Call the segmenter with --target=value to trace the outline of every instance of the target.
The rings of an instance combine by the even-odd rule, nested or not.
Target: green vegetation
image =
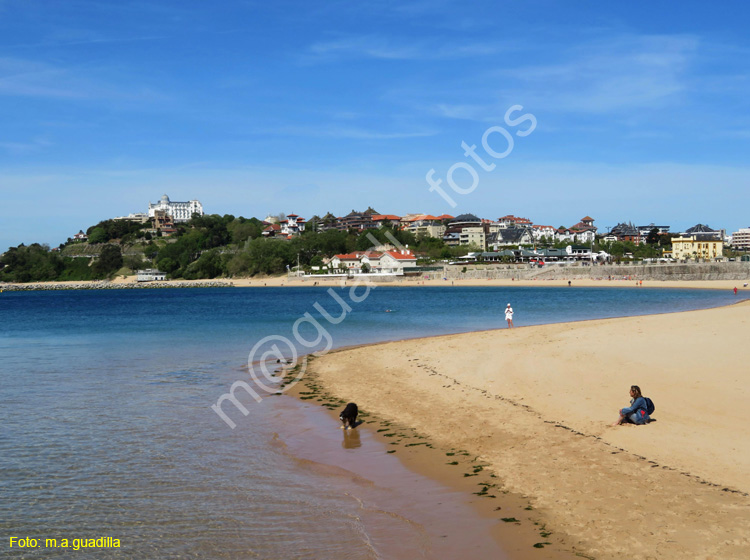
[[[315,216],[308,222],[306,231],[291,239],[263,236],[264,223],[255,218],[213,215],[195,216],[188,222],[176,224],[172,233],[154,229],[152,224],[121,220],[106,220],[88,228],[88,242],[70,240],[53,250],[45,245],[35,244],[10,248],[0,259],[0,281],[23,282],[62,280],[92,280],[110,278],[117,274],[133,273],[142,268],[157,268],[167,273],[171,279],[202,279],[281,274],[298,265],[306,272],[322,269],[325,259],[337,254],[366,250],[377,244],[393,243],[393,239],[420,254],[418,266],[427,266],[439,260],[454,260],[473,249],[468,246],[447,247],[442,239],[416,235],[388,223],[382,228],[364,231],[321,230],[335,222],[336,218],[329,213],[321,218]],[[671,237],[654,229],[649,233],[646,244],[636,245],[631,242],[595,242],[592,248],[596,251],[604,250],[611,254],[616,262],[659,257],[663,250],[671,247]],[[566,244],[546,240],[548,245],[563,248]],[[734,252],[728,251],[727,256],[735,256]],[[369,270],[369,265],[363,265],[363,270]]]
[[[115,240],[121,243],[130,243],[146,235],[142,230],[150,228],[150,224],[130,221],[126,220],[106,220],[88,228],[87,232],[89,244],[95,244],[106,243]]]
[[[433,259],[454,257],[466,253],[466,248],[446,248],[441,239],[419,237],[391,226],[365,232],[330,230],[316,232],[317,226],[329,225],[336,218],[330,213],[322,218],[316,218],[315,224],[302,234],[291,239],[262,237],[263,222],[255,218],[213,215],[195,216],[188,222],[177,224],[173,235],[167,236],[161,231],[154,231],[151,222],[143,223],[124,220],[105,220],[87,229],[88,242],[69,240],[53,251],[46,245],[19,246],[8,250],[0,259],[0,281],[25,282],[63,280],[88,280],[110,278],[124,267],[130,271],[151,267],[164,271],[172,278],[191,279],[279,274],[298,264],[306,271],[322,266],[324,257],[367,249],[373,246],[373,237],[380,243],[390,243],[392,238],[427,256],[427,263]]]

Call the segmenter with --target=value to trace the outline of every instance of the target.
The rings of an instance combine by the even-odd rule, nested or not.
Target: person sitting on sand
[[[639,386],[633,385],[630,389],[630,398],[631,396],[630,406],[619,410],[620,418],[613,426],[630,423],[638,425],[648,423],[650,419],[647,409],[647,404],[645,399],[642,395]]]

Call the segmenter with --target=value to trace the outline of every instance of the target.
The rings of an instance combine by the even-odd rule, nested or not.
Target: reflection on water
[[[83,291],[4,293],[0,303],[0,384],[3,404],[0,408],[0,533],[41,538],[118,538],[123,549],[99,549],[95,557],[140,559],[190,557],[221,559],[346,557],[353,560],[377,558],[468,558],[459,548],[467,540],[486,543],[484,557],[497,558],[491,539],[467,531],[481,525],[452,523],[472,515],[464,509],[439,510],[437,518],[424,516],[436,509],[432,500],[437,494],[445,509],[450,501],[431,486],[414,492],[403,485],[407,476],[363,428],[338,431],[338,419],[294,416],[294,407],[282,407],[283,396],[250,403],[246,417],[236,411],[237,429],[230,431],[210,407],[246,370],[237,371],[256,341],[271,334],[291,335],[292,326],[321,295],[321,289],[293,289]],[[724,304],[729,294],[699,291],[506,288],[450,288],[418,289],[378,287],[338,325],[328,325],[335,346],[495,327],[503,322],[498,310],[512,300],[520,325],[617,315],[664,312]],[[282,431],[291,442],[311,446],[307,464],[295,461],[272,435]],[[23,558],[71,558],[69,550],[40,548],[19,553]],[[378,479],[391,472],[391,492],[380,485],[373,491],[364,481]]]
[[[342,447],[346,449],[352,449],[361,447],[360,433],[358,429],[354,428],[355,429],[346,429],[342,430],[344,435],[342,443]]]

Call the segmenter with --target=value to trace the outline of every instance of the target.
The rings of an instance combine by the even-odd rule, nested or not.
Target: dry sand
[[[740,291],[750,292],[750,288],[743,288],[744,281],[730,280],[658,281],[644,280],[642,284],[637,286],[635,280],[623,280],[571,279],[571,287],[578,287],[664,288],[707,289],[732,290],[735,286]],[[428,287],[432,286],[449,287],[508,287],[512,286],[521,287],[531,286],[544,287],[568,287],[568,280],[516,280],[504,279],[482,280],[475,279],[457,280],[435,280],[413,279],[409,278],[388,282],[376,283],[377,286],[412,287]],[[312,286],[316,283],[320,286],[332,287],[341,285],[341,279],[303,279],[283,276],[258,279],[231,279],[232,284],[237,287],[291,287]],[[349,280],[348,285],[352,284],[353,280]]]
[[[444,449],[463,448],[489,465],[507,490],[524,495],[568,549],[599,559],[640,558],[677,559],[750,559],[750,406],[750,346],[746,343],[750,317],[750,301],[728,307],[673,314],[526,327],[380,344],[333,352],[312,362],[312,373],[322,388],[375,414],[411,426]],[[619,408],[627,406],[629,385],[638,384],[656,403],[655,422],[645,426],[611,426]]]
[[[736,286],[739,291],[750,292],[750,288],[743,287],[744,281],[731,280],[657,281],[648,280],[637,286],[635,280],[572,279],[571,287],[672,288],[733,290]],[[521,287],[525,286],[554,287],[568,286],[567,280],[516,280],[504,279],[482,280],[473,279],[459,280],[429,280],[413,278],[402,278],[392,281],[376,282],[376,286],[411,287],[507,287],[512,286]],[[310,287],[316,285],[320,287],[337,287],[342,285],[342,278],[320,278],[316,279],[282,276],[242,278],[224,278],[193,280],[179,279],[172,281],[181,285],[211,282],[225,283],[234,287]],[[63,281],[61,282],[34,282],[35,285],[63,286],[86,285],[99,285],[103,281]],[[112,280],[112,284],[136,284],[136,275],[118,276]],[[350,285],[355,281],[350,279],[346,282]]]

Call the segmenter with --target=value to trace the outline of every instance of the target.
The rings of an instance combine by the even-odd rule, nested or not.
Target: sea
[[[408,470],[364,424],[354,437],[339,429],[337,420],[315,403],[265,392],[250,376],[247,363],[263,385],[274,391],[279,381],[274,375],[275,361],[352,345],[506,327],[503,310],[511,302],[516,327],[599,318],[662,313],[721,306],[735,301],[733,294],[724,291],[632,288],[472,287],[354,287],[222,288],[0,292],[0,524],[2,556],[16,558],[346,558],[350,559],[508,557],[456,491]],[[239,380],[256,389],[257,398],[238,390],[244,413],[227,400],[220,416],[213,405]],[[89,538],[119,540],[119,547],[81,548]],[[351,375],[367,376],[367,363]]]

